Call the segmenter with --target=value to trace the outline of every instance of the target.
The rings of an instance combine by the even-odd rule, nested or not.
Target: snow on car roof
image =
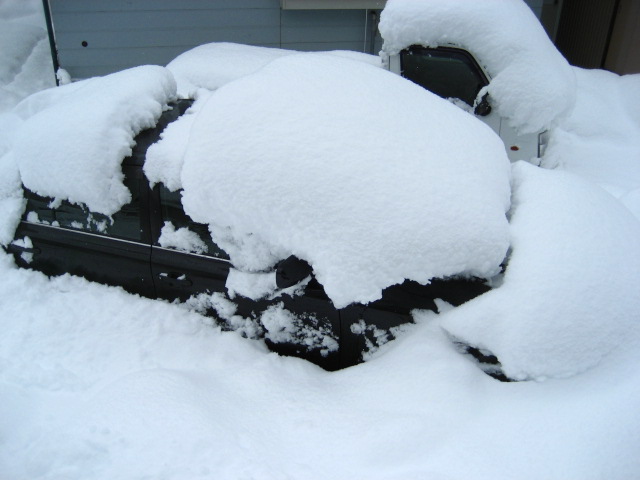
[[[492,77],[488,90],[499,113],[522,132],[534,132],[552,126],[558,117],[567,113],[575,102],[576,83],[572,69],[552,43],[530,8],[521,0],[484,0],[480,2],[471,2],[467,0],[389,0],[381,15],[379,29],[384,40],[382,52],[386,55],[394,54],[409,46],[417,44],[432,47],[455,44],[472,52]]]
[[[215,241],[230,254],[235,267],[244,271],[260,271],[293,254],[309,262],[335,305],[341,307],[353,302],[367,302],[380,298],[382,289],[407,279],[427,283],[431,278],[458,275],[489,277],[496,274],[510,244],[506,216],[510,201],[509,164],[501,141],[486,125],[447,102],[400,77],[363,62],[327,53],[285,55],[257,71],[202,96],[192,112],[184,116],[164,139],[153,148],[147,172],[152,182],[163,181],[172,189],[183,188],[184,211],[196,221],[209,224]],[[175,97],[175,83],[167,68],[146,66],[54,89],[30,97],[13,111],[24,119],[10,153],[18,166],[23,185],[41,195],[84,204],[92,211],[111,215],[129,201],[130,194],[122,182],[121,160],[130,153],[136,133],[153,125],[168,101]]]
[[[376,300],[385,287],[410,279],[425,283],[435,277],[463,274],[487,277],[496,274],[508,248],[509,164],[501,141],[487,126],[446,101],[400,77],[369,65],[325,54],[302,54],[280,57],[257,72],[215,90],[194,117],[181,175],[185,211],[196,221],[210,224],[215,241],[226,250],[237,268],[256,271],[271,268],[276,261],[293,254],[308,261],[336,306]]]
[[[178,95],[182,98],[192,98],[196,97],[198,89],[214,90],[227,83],[241,77],[255,72],[272,61],[279,57],[299,53],[293,50],[281,49],[222,42],[216,42],[198,46],[180,55],[170,62],[167,67],[173,74],[177,82],[178,88]],[[327,52],[331,54],[365,62],[380,66],[381,62],[379,57],[358,52],[339,50]]]

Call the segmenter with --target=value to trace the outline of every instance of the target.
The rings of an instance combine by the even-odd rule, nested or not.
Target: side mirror
[[[492,110],[492,108],[488,100],[488,93],[485,93],[478,104],[475,106],[474,113],[479,116],[486,116],[490,114]]]
[[[278,264],[276,268],[276,284],[278,288],[287,288],[297,284],[312,274],[312,267],[305,261],[294,256],[290,256]]]

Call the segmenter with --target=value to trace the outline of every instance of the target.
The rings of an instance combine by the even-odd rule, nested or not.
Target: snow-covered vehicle
[[[455,306],[489,290],[488,280],[500,273],[508,248],[509,164],[502,143],[489,128],[454,105],[393,74],[364,62],[328,54],[299,54],[280,57],[253,74],[231,81],[214,91],[200,91],[196,100],[176,100],[176,85],[171,71],[161,67],[141,67],[39,93],[16,107],[24,121],[10,154],[20,170],[15,183],[25,188],[26,208],[8,247],[19,265],[39,269],[50,275],[71,273],[150,297],[180,300],[196,310],[213,314],[224,328],[239,329],[248,337],[263,337],[275,351],[304,357],[330,370],[352,365],[394,336],[394,329],[410,321],[412,309],[437,310],[437,298]]]

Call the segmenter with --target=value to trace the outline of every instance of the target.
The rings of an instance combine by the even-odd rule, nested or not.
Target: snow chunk
[[[498,357],[507,376],[518,379],[570,376],[592,367],[618,346],[637,329],[640,321],[640,297],[637,290],[637,279],[640,268],[640,223],[612,197],[601,190],[568,173],[544,170],[520,162],[513,165],[514,181],[514,196],[511,222],[513,251],[501,286],[465,304],[442,315],[442,325],[455,337],[473,346],[489,350]]]
[[[387,56],[415,44],[431,47],[452,45],[464,48],[472,52],[492,77],[488,90],[499,113],[523,133],[534,132],[550,127],[557,118],[570,110],[575,100],[575,79],[571,68],[549,39],[542,26],[529,7],[521,0],[484,0],[480,3],[462,0],[389,0],[381,15],[379,28],[384,41],[382,53]]]
[[[207,246],[197,234],[186,227],[183,227],[176,230],[172,222],[165,222],[162,228],[160,237],[158,241],[161,247],[168,248],[173,248],[185,252],[198,253],[196,254],[206,253],[208,250]]]
[[[209,43],[194,48],[178,56],[166,66],[172,72],[178,85],[178,95],[182,98],[194,98],[199,88],[214,90],[231,81],[254,72],[275,59],[295,52],[282,49],[253,46],[228,43]]]
[[[130,154],[137,133],[154,125],[166,104],[175,97],[176,86],[170,72],[159,66],[142,66],[102,77],[39,92],[16,107],[16,113],[25,119],[15,138],[12,153],[19,166],[22,181],[27,188],[41,195],[86,204],[90,210],[108,215],[113,214],[130,201],[130,193],[123,183],[123,176],[120,165],[123,159]]]
[[[266,331],[264,337],[275,343],[293,343],[302,346],[308,350],[312,350],[319,349],[321,354],[325,356],[334,351],[338,351],[339,345],[337,340],[329,325],[329,327],[323,325],[312,315],[296,315],[284,308],[283,304],[279,303],[270,307],[262,313],[260,319]]]
[[[157,183],[161,183],[171,191],[181,190],[182,185],[180,176],[183,164],[184,153],[190,140],[190,133],[192,125],[201,107],[208,100],[209,92],[201,92],[193,104],[186,110],[185,114],[181,116],[175,121],[170,123],[162,132],[159,140],[148,148],[143,168],[146,176],[152,186]]]
[[[292,50],[262,47],[230,43],[211,43],[202,45],[181,54],[166,66],[175,76],[178,86],[178,95],[182,98],[195,98],[199,95],[198,90],[202,88],[209,90],[214,90],[227,83],[255,72],[275,59],[288,55],[300,53]],[[358,52],[344,51],[327,52],[334,55],[380,66],[381,62],[379,57]]]
[[[231,299],[238,295],[255,300],[264,298],[274,293],[277,289],[275,274],[274,272],[259,273],[255,272],[250,273],[244,272],[231,268],[225,285]]]
[[[237,269],[263,271],[292,254],[309,262],[338,309],[352,302],[369,302],[381,297],[381,289],[409,278],[426,284],[431,278],[459,274],[490,276],[496,273],[510,243],[505,212],[509,206],[509,165],[502,142],[488,127],[448,102],[395,75],[371,66],[325,54],[300,54],[277,59],[255,74],[225,85],[209,98],[194,122],[182,172],[183,202],[186,213],[197,222],[209,223],[214,240],[228,252]]]

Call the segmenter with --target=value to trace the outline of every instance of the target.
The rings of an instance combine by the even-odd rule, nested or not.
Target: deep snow
[[[145,299],[69,276],[49,279],[36,272],[17,270],[7,254],[0,257],[0,479],[226,478],[519,479],[629,479],[640,475],[640,395],[638,311],[638,223],[615,197],[640,217],[637,193],[639,175],[638,76],[619,77],[603,72],[574,70],[578,81],[576,109],[552,131],[552,142],[543,163],[556,170],[541,170],[522,163],[513,166],[512,255],[502,286],[460,308],[415,314],[417,323],[373,355],[366,364],[329,374],[306,362],[269,353],[263,343],[212,327],[210,320],[181,306]],[[450,335],[496,350],[509,373],[527,377],[562,376],[539,381],[500,383],[482,373],[472,360],[458,353]],[[0,219],[5,220],[21,205],[10,176],[0,176]],[[7,149],[19,122],[14,113],[1,114],[0,157]],[[4,19],[17,19],[27,4],[35,12],[40,2],[3,2],[0,7]],[[0,161],[5,173],[17,171],[3,156]]]

